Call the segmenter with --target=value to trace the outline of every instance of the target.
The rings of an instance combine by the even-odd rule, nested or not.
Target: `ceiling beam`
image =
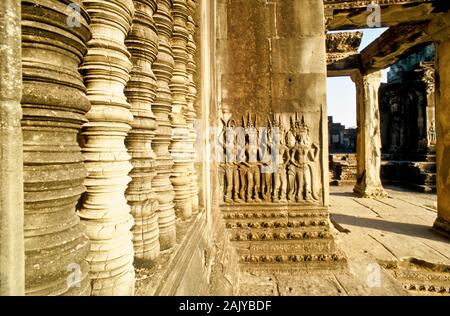
[[[365,0],[346,1],[338,0],[324,0],[325,8],[325,13],[327,20],[327,26],[328,30],[348,30],[369,28],[368,19],[372,12],[367,8],[372,2],[380,4],[381,22],[381,27],[388,27],[403,23],[418,22],[431,19],[432,15],[441,13],[450,10],[450,1],[446,0],[375,0],[377,1]]]
[[[368,46],[361,52],[361,67],[364,73],[376,70],[381,70],[389,67],[394,64],[407,54],[410,49],[418,45],[431,42],[431,38],[425,31],[429,23],[428,21],[412,23],[394,26],[390,28]]]

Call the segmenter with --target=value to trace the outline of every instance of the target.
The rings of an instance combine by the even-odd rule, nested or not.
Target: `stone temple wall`
[[[435,52],[433,44],[423,47],[419,47],[391,68],[388,82],[380,87],[380,109],[383,162],[382,169],[382,177],[385,182],[393,181],[420,191],[431,192],[436,192],[436,131],[435,108]]]
[[[294,1],[223,0],[218,2],[217,91],[218,106],[216,136],[219,185],[218,198],[226,224],[238,253],[242,270],[260,273],[317,267],[333,267],[344,261],[337,251],[330,233],[327,209],[328,203],[328,168],[327,162],[328,143],[325,89],[326,75],[325,38],[322,3],[314,0]]]

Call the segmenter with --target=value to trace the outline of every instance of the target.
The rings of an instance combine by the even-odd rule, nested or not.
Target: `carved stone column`
[[[175,193],[175,209],[177,216],[183,219],[189,219],[192,214],[191,192],[190,183],[191,178],[189,176],[190,172],[189,145],[189,131],[184,113],[187,107],[188,84],[187,69],[188,56],[187,49],[188,38],[189,34],[187,29],[188,9],[187,0],[173,0],[174,31],[172,39],[173,47],[173,53],[175,64],[173,75],[170,85],[173,97],[171,119],[173,136],[170,151],[174,160],[174,164],[172,169],[171,180]]]
[[[187,106],[185,114],[189,132],[189,153],[190,163],[189,167],[190,173],[190,185],[192,209],[193,214],[197,214],[199,205],[197,174],[195,167],[196,157],[196,151],[195,144],[196,140],[195,121],[197,117],[196,111],[194,107],[197,95],[196,83],[195,83],[194,78],[197,66],[194,58],[197,49],[195,43],[194,38],[196,25],[194,19],[196,4],[195,0],[188,0],[189,14],[187,24],[189,35],[187,46],[188,58],[187,70],[188,80],[188,85]]]
[[[435,71],[433,63],[424,63],[420,65],[420,79],[425,87],[426,97],[426,106],[424,115],[426,134],[426,154],[434,156],[436,152],[436,140],[435,103],[436,98],[435,91]]]
[[[435,222],[434,227],[437,231],[450,238],[450,143],[450,70],[449,66],[450,62],[450,13],[448,13],[436,22],[436,28],[443,28],[433,36],[436,42],[437,59],[436,64],[437,77],[436,88],[436,102],[435,106],[436,112],[436,131],[437,145],[436,149],[437,167],[437,179],[438,217]]]
[[[22,88],[21,41],[21,0],[5,0],[0,3],[0,42],[3,46],[0,56],[0,115],[2,123],[0,127],[0,144],[1,148],[0,159],[0,195],[0,296],[14,295],[15,296],[24,295],[25,275],[24,260],[24,240],[23,223],[24,219],[23,206],[23,154],[21,120],[22,116],[21,104]]]
[[[91,242],[90,252],[88,256],[89,261],[94,295],[133,295],[134,289],[133,247],[131,228],[134,222],[124,193],[131,179],[128,175],[132,167],[124,142],[133,119],[130,108],[124,93],[124,88],[130,78],[129,73],[131,69],[130,55],[124,43],[132,22],[134,8],[132,0],[85,0],[84,3],[92,19],[91,28],[93,37],[88,44],[88,51],[82,69],[92,107],[87,116],[90,122],[85,124],[83,132],[84,140],[83,152],[89,174],[85,182],[87,192],[83,199],[80,214]]]
[[[67,1],[50,0],[22,0],[22,38],[23,94],[22,101],[23,117],[22,122],[24,158],[24,207],[25,221],[24,225],[26,260],[26,295],[89,295],[90,289],[88,273],[89,267],[85,259],[89,249],[88,241],[76,212],[76,207],[79,197],[85,190],[83,183],[87,174],[80,148],[77,141],[77,136],[86,118],[85,114],[91,106],[86,96],[86,89],[78,69],[86,50],[86,42],[90,39],[89,18],[80,0],[72,1],[70,8]]]
[[[381,81],[381,72],[376,72],[363,75],[359,73],[352,76],[352,80],[356,83],[357,105],[357,123],[358,127],[357,144],[357,183],[354,189],[355,193],[360,196],[370,198],[388,196],[383,188],[380,177],[381,163],[381,147],[380,124],[380,118],[378,100],[378,92]]]
[[[129,133],[125,143],[132,157],[133,170],[130,174],[132,181],[129,185],[126,194],[135,222],[133,229],[135,258],[141,260],[154,260],[160,253],[158,216],[157,215],[158,202],[152,187],[152,181],[156,173],[156,156],[152,149],[152,141],[155,135],[156,127],[156,120],[151,108],[156,95],[156,78],[152,70],[152,65],[156,58],[158,51],[158,37],[153,15],[156,10],[156,0],[133,0],[136,11],[131,32],[126,41],[133,65],[131,73],[131,78],[125,90],[126,95],[131,105],[131,111],[135,120],[131,123],[132,129]]]
[[[159,45],[157,58],[153,65],[153,70],[157,80],[157,92],[155,100],[152,106],[152,110],[156,117],[157,125],[158,125],[152,147],[156,155],[157,167],[157,173],[152,182],[153,188],[157,196],[159,204],[158,215],[158,219],[160,234],[160,241],[161,251],[175,246],[176,238],[175,214],[173,201],[174,199],[174,193],[170,178],[171,169],[173,164],[173,160],[169,151],[172,135],[172,130],[169,115],[172,104],[172,95],[169,87],[169,83],[173,75],[174,62],[170,40],[173,30],[173,21],[170,14],[171,0],[158,0],[157,7],[157,11],[154,17],[157,27],[159,39]]]

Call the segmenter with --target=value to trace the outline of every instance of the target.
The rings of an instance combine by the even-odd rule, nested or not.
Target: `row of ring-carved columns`
[[[198,194],[197,173],[195,168],[196,156],[196,150],[195,146],[196,138],[195,121],[197,117],[196,111],[194,107],[197,93],[196,85],[194,78],[196,71],[196,63],[195,61],[196,47],[194,39],[196,25],[194,19],[196,5],[195,0],[188,0],[189,15],[187,22],[187,27],[189,34],[187,46],[188,60],[187,67],[188,85],[188,89],[186,114],[186,119],[189,131],[189,153],[190,163],[189,167],[190,175],[190,189],[191,197],[192,213],[195,214],[198,212],[199,203]]]
[[[82,0],[92,20],[91,26],[92,38],[88,44],[88,51],[82,70],[87,88],[87,94],[93,106],[87,115],[89,123],[85,124],[83,130],[84,143],[83,152],[89,174],[85,183],[87,188],[80,214],[91,242],[91,247],[88,256],[93,288],[92,295],[133,295],[134,289],[133,247],[131,229],[133,225],[133,218],[130,213],[130,208],[125,197],[125,191],[131,179],[128,175],[132,167],[124,142],[133,119],[128,102],[124,94],[124,88],[129,80],[132,66],[129,53],[124,43],[131,26],[134,7],[132,0]]]
[[[187,29],[188,11],[187,0],[173,0],[173,8],[174,28],[172,40],[173,55],[175,63],[173,75],[170,85],[173,97],[172,104],[172,142],[170,147],[170,151],[174,160],[171,177],[172,184],[175,192],[175,209],[177,216],[183,219],[189,219],[192,214],[189,161],[189,131],[184,113],[187,107],[188,85],[187,68],[188,59],[187,46],[189,33]]]
[[[152,181],[156,173],[156,165],[155,154],[152,149],[152,141],[155,135],[156,127],[156,120],[151,108],[156,95],[156,78],[152,70],[152,65],[156,58],[158,51],[158,37],[153,15],[156,10],[156,0],[133,0],[136,11],[133,22],[132,30],[126,41],[133,65],[131,73],[131,78],[125,90],[126,95],[131,106],[131,111],[134,117],[132,124],[132,129],[129,133],[125,143],[132,158],[133,169],[130,175],[132,180],[127,189],[127,200],[131,207],[131,211],[135,221],[133,229],[133,236],[135,256],[137,260],[151,261],[157,257],[160,251],[158,218],[157,213],[158,202],[152,187]]]
[[[88,272],[89,268],[85,260],[88,249],[88,242],[76,211],[76,205],[80,196],[86,190],[83,185],[86,175],[86,171],[77,138],[78,132],[86,121],[85,113],[89,110],[90,106],[78,68],[86,51],[86,43],[89,39],[89,18],[80,0],[73,0],[71,6],[81,12],[72,20],[73,10],[68,7],[69,2],[61,0],[22,0],[22,37],[23,89],[22,107],[23,111],[24,181],[25,222],[24,226],[26,261],[26,295],[88,295],[90,291]]]
[[[357,124],[358,128],[357,143],[357,183],[354,189],[355,193],[360,196],[369,198],[378,197],[385,197],[386,193],[383,188],[380,177],[381,165],[381,146],[380,123],[380,118],[378,100],[378,92],[381,82],[381,72],[375,72],[370,74],[365,74],[357,73],[352,76],[352,80],[354,81],[356,86],[357,110]]]
[[[170,40],[173,32],[173,20],[171,14],[171,0],[158,0],[157,7],[157,11],[154,17],[157,27],[159,41],[158,54],[156,60],[153,65],[153,70],[157,80],[157,93],[152,108],[153,112],[156,117],[158,127],[152,145],[154,151],[156,155],[157,167],[157,173],[152,182],[159,204],[158,210],[159,236],[161,251],[170,248],[176,243],[176,233],[174,203],[174,193],[170,178],[170,174],[173,163],[172,157],[169,151],[169,146],[171,142],[172,130],[169,115],[172,104],[172,97],[169,84],[173,74],[174,62]]]

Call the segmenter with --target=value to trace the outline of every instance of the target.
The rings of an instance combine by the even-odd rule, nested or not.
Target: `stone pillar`
[[[436,111],[437,161],[437,178],[438,216],[433,227],[438,231],[450,238],[450,145],[450,70],[449,66],[450,62],[450,27],[448,24],[450,14],[448,14],[446,20],[447,26],[445,30],[441,32],[437,38],[440,41],[436,43],[437,50],[436,72],[437,70],[436,101],[435,107]]]
[[[367,198],[386,197],[387,195],[383,188],[380,177],[381,165],[381,148],[380,119],[378,99],[378,92],[381,82],[381,72],[376,72],[369,74],[362,74],[358,73],[352,76],[352,80],[354,81],[356,86],[357,108],[357,124],[358,128],[357,143],[357,183],[353,191],[359,196]]]
[[[188,58],[187,68],[188,84],[188,89],[186,115],[186,119],[189,131],[189,156],[190,160],[189,171],[192,212],[195,215],[198,211],[199,204],[198,189],[198,178],[195,166],[196,159],[196,134],[195,125],[197,117],[196,109],[194,107],[197,95],[196,83],[194,80],[197,66],[195,60],[195,56],[197,48],[194,39],[196,24],[194,19],[196,6],[195,0],[188,0],[189,15],[188,17],[187,26],[189,34],[187,46]]]
[[[24,265],[24,240],[23,223],[24,219],[23,208],[23,170],[22,133],[21,124],[22,112],[20,103],[22,94],[21,41],[21,0],[5,0],[0,3],[0,42],[3,46],[0,50],[0,108],[1,112],[0,141],[1,150],[0,157],[0,259],[0,296],[15,296],[24,295],[25,276]]]
[[[172,105],[171,121],[172,125],[172,142],[170,147],[170,151],[174,160],[171,177],[171,181],[175,192],[175,210],[178,217],[184,220],[188,219],[192,216],[192,211],[189,162],[189,132],[186,120],[185,114],[187,106],[188,86],[187,68],[188,58],[187,48],[188,38],[187,21],[189,12],[186,0],[173,0],[173,8],[174,28],[172,40],[173,46],[172,45],[175,64],[172,80],[170,82],[170,88],[173,96]]]
[[[126,194],[135,222],[133,229],[133,237],[135,257],[138,261],[152,261],[158,256],[160,251],[158,218],[157,214],[158,202],[152,187],[152,181],[156,173],[156,156],[152,149],[152,141],[155,135],[156,127],[156,120],[151,108],[156,95],[156,78],[152,70],[152,65],[156,58],[158,51],[158,37],[153,15],[156,10],[156,0],[133,0],[136,11],[131,32],[126,41],[133,65],[131,73],[131,78],[125,90],[126,95],[131,105],[131,109],[134,119],[131,124],[132,128],[126,139],[127,148],[132,157],[133,170],[130,174],[132,180],[128,187]]]
[[[92,295],[133,295],[134,289],[133,247],[131,229],[134,223],[125,195],[126,188],[131,179],[128,175],[132,167],[124,142],[133,119],[129,104],[124,94],[124,88],[130,78],[129,73],[132,67],[124,41],[130,29],[134,8],[132,0],[83,0],[88,12],[92,19],[91,27],[92,37],[88,44],[88,51],[82,69],[92,107],[87,116],[90,121],[83,126],[83,152],[89,174],[85,182],[87,191],[83,199],[80,214],[91,242],[90,252],[88,256],[93,287]]]
[[[90,39],[89,18],[80,0],[69,2],[54,0],[31,0],[22,2],[22,38],[23,94],[22,101],[23,117],[22,121],[24,160],[24,225],[26,260],[26,295],[89,295],[90,287],[88,274],[89,268],[85,259],[89,249],[88,241],[76,212],[76,206],[80,196],[85,190],[83,183],[87,174],[80,148],[77,141],[77,136],[86,118],[85,113],[91,108],[83,81],[78,69],[86,50],[86,42]]]
[[[420,66],[420,80],[423,84],[425,88],[426,98],[426,106],[424,116],[424,127],[426,131],[426,139],[425,146],[426,144],[425,152],[427,156],[427,160],[433,160],[433,157],[436,153],[436,124],[435,120],[436,116],[435,111],[435,103],[436,99],[435,90],[435,71],[433,63],[425,63]]]
[[[154,17],[157,27],[159,39],[159,45],[157,58],[153,65],[153,70],[157,80],[157,91],[152,110],[156,117],[157,127],[156,134],[152,144],[152,147],[156,155],[157,167],[157,173],[152,182],[153,188],[156,194],[159,203],[158,214],[158,219],[160,234],[160,245],[162,251],[175,245],[176,240],[175,212],[173,203],[174,197],[174,193],[170,178],[171,169],[173,164],[173,160],[169,151],[172,135],[172,130],[169,115],[172,104],[172,95],[169,87],[169,83],[173,75],[174,62],[170,40],[173,30],[173,20],[170,12],[171,4],[171,0],[158,0],[157,7],[157,11]]]

